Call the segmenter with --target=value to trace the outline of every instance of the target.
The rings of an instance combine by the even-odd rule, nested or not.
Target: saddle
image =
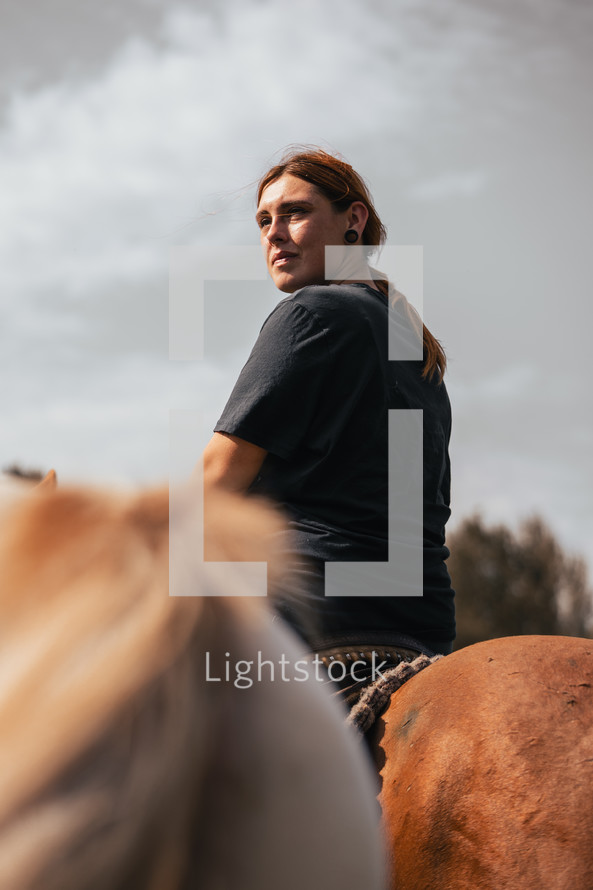
[[[307,660],[318,665],[322,665],[327,677],[326,681],[332,694],[342,702],[349,710],[354,707],[367,687],[384,679],[387,673],[402,664],[411,664],[421,655],[431,659],[434,653],[417,640],[407,635],[396,633],[382,634],[342,635],[340,639],[326,638],[318,641],[313,652],[308,655]]]

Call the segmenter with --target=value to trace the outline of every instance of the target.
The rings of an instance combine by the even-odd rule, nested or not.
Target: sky
[[[515,524],[538,512],[569,551],[583,554],[593,568],[591,387],[588,378],[591,321],[590,243],[593,196],[593,7],[585,0],[325,0],[207,0],[191,3],[137,0],[98,4],[80,0],[0,0],[0,368],[1,392],[0,463],[57,470],[60,480],[143,485],[164,480],[169,472],[170,410],[200,410],[205,420],[194,444],[196,460],[267,314],[280,296],[268,282],[214,282],[206,287],[206,353],[203,361],[170,361],[168,342],[169,255],[175,246],[257,245],[253,184],[288,144],[309,142],[341,153],[367,179],[392,244],[423,246],[424,320],[448,352],[447,384],[453,406],[453,527],[478,509],[487,521]]]

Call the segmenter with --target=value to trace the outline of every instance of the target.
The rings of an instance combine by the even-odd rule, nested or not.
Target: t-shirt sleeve
[[[279,304],[265,322],[249,358],[241,372],[222,414],[215,427],[215,431],[236,435],[282,458],[290,459],[305,437],[319,401],[319,395],[326,379],[330,363],[327,333],[316,316],[305,307],[289,299]]]

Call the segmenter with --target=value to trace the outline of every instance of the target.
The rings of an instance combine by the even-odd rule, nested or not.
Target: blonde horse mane
[[[258,599],[246,597],[172,597],[168,595],[169,498],[165,488],[138,494],[102,493],[85,489],[60,489],[48,483],[0,508],[0,745],[3,787],[0,797],[0,886],[18,890],[88,890],[92,888],[166,890],[183,887],[191,866],[188,857],[197,828],[206,818],[207,796],[201,795],[215,738],[212,729],[226,703],[219,687],[214,697],[203,678],[202,661],[204,649],[224,646],[260,608]],[[264,560],[270,556],[266,539],[281,527],[276,515],[262,506],[223,496],[210,512],[208,535],[218,559],[256,558]],[[196,595],[204,591],[204,572],[196,565]]]

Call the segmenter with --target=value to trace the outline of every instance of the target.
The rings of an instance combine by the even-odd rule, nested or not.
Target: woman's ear
[[[366,225],[369,215],[368,209],[364,203],[360,201],[354,201],[347,210],[349,223],[348,228],[355,228],[361,236]]]

